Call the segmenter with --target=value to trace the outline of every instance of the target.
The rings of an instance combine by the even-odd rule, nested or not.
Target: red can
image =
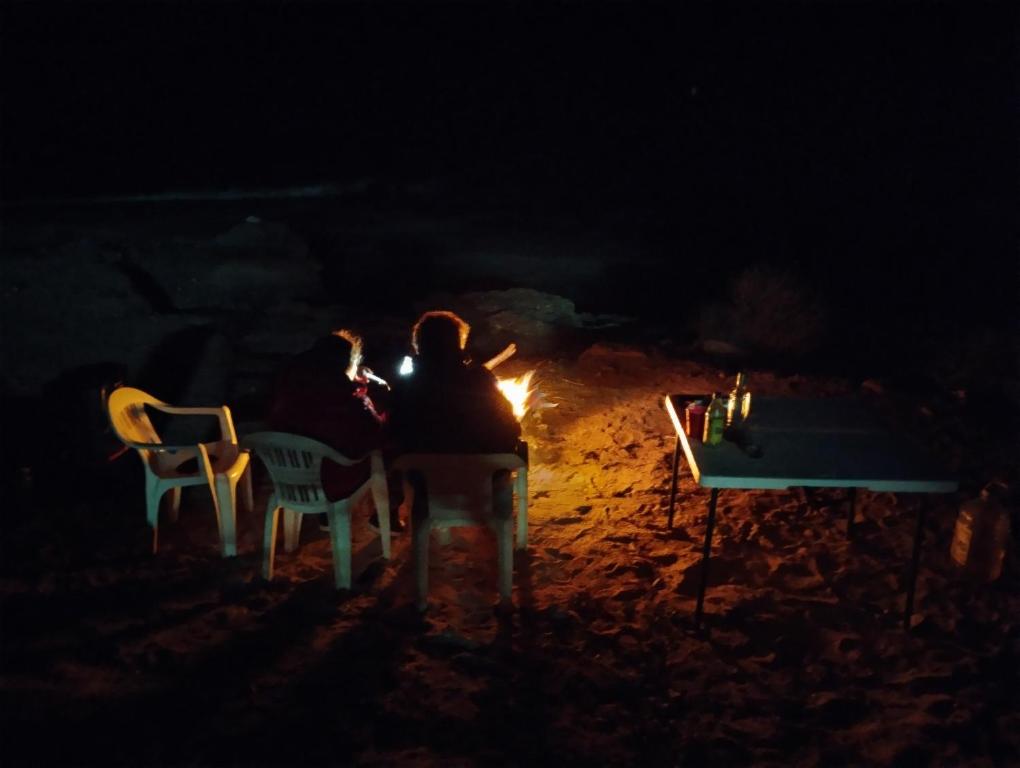
[[[701,401],[694,401],[687,405],[685,411],[685,431],[688,436],[693,437],[698,441],[702,440],[706,410],[706,406]]]

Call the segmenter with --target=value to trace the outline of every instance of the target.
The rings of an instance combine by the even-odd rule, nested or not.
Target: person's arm
[[[373,397],[372,389],[367,381],[356,378],[354,395],[362,404],[365,410],[374,418],[377,423],[382,424],[386,422],[386,414],[377,407]]]

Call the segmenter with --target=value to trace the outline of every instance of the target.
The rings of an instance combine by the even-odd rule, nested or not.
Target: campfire
[[[530,385],[536,370],[532,369],[519,376],[510,378],[497,378],[497,385],[503,395],[512,404],[514,415],[520,422],[533,405],[537,397],[536,390]],[[492,370],[515,354],[517,350],[516,344],[511,343],[498,354],[483,364],[487,369]]]
[[[514,413],[518,421],[522,420],[529,408],[532,397],[535,391],[530,384],[536,370],[530,370],[520,376],[512,378],[497,378],[497,384],[501,392],[512,405]]]

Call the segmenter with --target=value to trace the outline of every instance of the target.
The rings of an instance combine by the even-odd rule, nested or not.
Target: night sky
[[[820,3],[681,4],[575,3],[13,3],[3,9],[3,197],[7,202],[31,199],[328,183],[441,181],[450,196],[573,221],[616,221],[642,249],[680,273],[691,263],[781,263],[836,286],[845,280],[855,301],[874,291],[938,317],[949,300],[981,293],[980,310],[1000,323],[1016,296],[1018,161],[1017,12],[1010,4]]]

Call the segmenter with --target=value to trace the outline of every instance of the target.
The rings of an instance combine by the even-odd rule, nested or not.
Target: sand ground
[[[239,513],[239,557],[218,558],[212,507],[199,491],[186,492],[179,522],[161,526],[161,553],[147,554],[140,472],[134,458],[100,504],[40,509],[10,523],[2,583],[4,764],[10,765],[536,765],[1003,765],[1020,763],[1020,711],[1017,706],[1020,611],[1015,565],[993,586],[967,583],[951,566],[947,553],[960,497],[931,498],[913,630],[904,633],[899,620],[918,497],[864,493],[854,541],[845,537],[845,491],[724,492],[720,501],[703,634],[691,626],[709,494],[682,474],[676,528],[665,528],[673,434],[661,401],[664,392],[714,390],[730,383],[716,368],[632,349],[600,350],[566,361],[511,360],[510,373],[538,366],[540,388],[557,407],[528,414],[523,427],[531,448],[528,549],[515,557],[513,612],[496,610],[495,544],[484,530],[458,529],[446,548],[432,542],[430,610],[414,610],[409,535],[395,540],[392,560],[384,562],[362,506],[354,525],[356,587],[351,593],[333,591],[329,540],[309,520],[298,552],[277,556],[278,578],[267,584],[258,575],[267,479],[257,475],[256,509]],[[796,396],[846,394],[854,390],[846,381],[750,372],[755,392]]]

